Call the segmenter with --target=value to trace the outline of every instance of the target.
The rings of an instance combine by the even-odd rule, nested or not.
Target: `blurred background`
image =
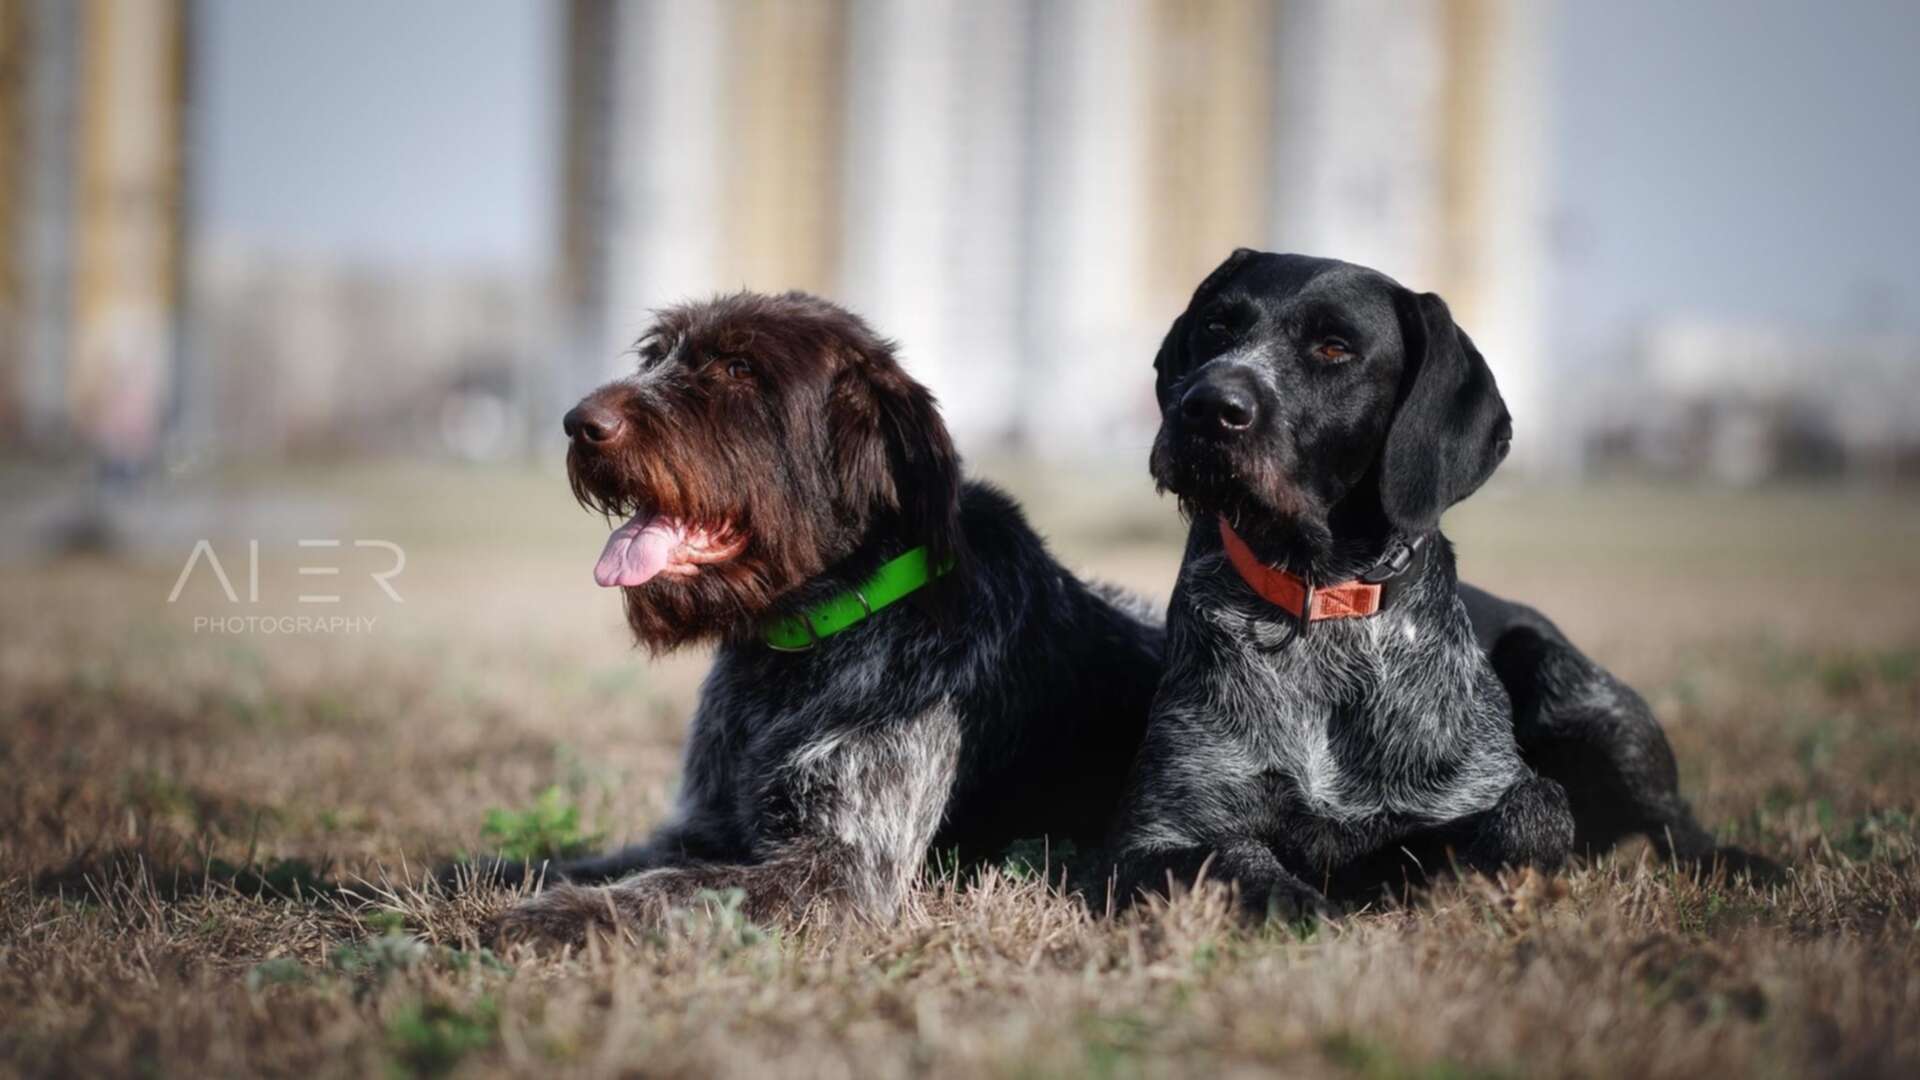
[[[0,0],[0,436],[9,455],[164,475],[221,461],[383,455],[492,460],[554,455],[563,405],[628,363],[623,353],[658,304],[732,288],[812,289],[851,305],[901,341],[912,369],[936,389],[966,450],[1070,461],[1137,455],[1156,422],[1145,371],[1159,335],[1203,274],[1237,244],[1340,256],[1446,295],[1493,362],[1519,424],[1516,465],[1551,478],[1621,467],[1747,484],[1788,474],[1906,476],[1920,470],[1920,213],[1909,189],[1920,161],[1920,10],[1908,3],[1266,0],[925,0],[732,0],[712,3],[491,0]]]
[[[0,555],[29,575],[51,554],[101,552],[171,577],[203,539],[232,561],[261,542],[265,597],[236,603],[203,566],[184,591],[234,611],[293,604],[299,538],[385,538],[406,547],[414,580],[471,553],[490,581],[575,589],[617,639],[617,613],[584,583],[601,527],[565,500],[558,417],[579,394],[631,365],[627,349],[658,305],[729,289],[811,289],[850,305],[900,341],[908,367],[934,388],[975,470],[1009,485],[1079,563],[1165,596],[1183,526],[1144,476],[1155,419],[1148,363],[1199,278],[1237,245],[1338,255],[1443,294],[1491,360],[1517,421],[1516,454],[1493,491],[1462,508],[1469,564],[1514,587],[1559,581],[1598,540],[1693,565],[1713,550],[1780,540],[1751,571],[1799,574],[1849,536],[1900,551],[1920,450],[1920,210],[1910,190],[1920,163],[1920,8],[1905,2],[1386,0],[715,0],[408,0],[0,0]],[[1747,518],[1698,492],[1753,493]],[[1694,549],[1646,548],[1653,532],[1693,537]],[[470,589],[443,597],[455,633]]]
[[[379,924],[317,904],[225,894],[163,908],[150,891],[78,892],[132,858],[151,882],[241,882],[254,871],[402,882],[451,853],[495,850],[498,814],[565,813],[556,844],[635,841],[668,812],[706,655],[636,656],[616,598],[590,579],[609,526],[573,503],[562,473],[561,414],[582,392],[621,370],[653,306],[737,288],[816,290],[869,316],[940,397],[972,470],[1010,488],[1068,566],[1167,599],[1187,526],[1147,478],[1153,352],[1199,280],[1237,245],[1344,257],[1445,296],[1492,363],[1517,422],[1513,462],[1445,520],[1467,579],[1535,604],[1646,696],[1676,746],[1684,792],[1721,836],[1814,869],[1771,914],[1736,892],[1657,886],[1642,858],[1615,908],[1576,883],[1574,909],[1528,928],[1503,907],[1440,905],[1486,923],[1481,938],[1392,917],[1421,943],[1334,934],[1268,961],[1184,929],[1124,963],[1165,991],[1118,993],[1080,946],[999,946],[956,923],[830,961],[885,974],[823,1007],[798,953],[740,950],[727,974],[620,960],[614,989],[462,971],[456,1003],[525,1052],[582,1068],[629,1044],[652,1071],[712,1075],[715,1061],[858,1073],[1000,1059],[1023,1071],[1140,1071],[1137,1032],[1250,1069],[1267,1054],[1359,1075],[1580,1072],[1630,1043],[1655,1072],[1763,1060],[1771,1072],[1911,1073],[1920,835],[1920,0],[0,0],[0,942],[0,1071],[241,1075],[391,1059],[395,1024],[452,1007],[417,976],[329,975]],[[1381,1026],[1346,987],[1391,973],[1404,953],[1408,985],[1486,986],[1525,1005],[1501,1013],[1469,997]],[[1285,1030],[1187,995],[1246,970]],[[924,952],[952,953],[964,994],[928,997]],[[1031,987],[995,975],[1015,963],[1060,977]],[[1578,985],[1585,1013],[1534,1007]]]

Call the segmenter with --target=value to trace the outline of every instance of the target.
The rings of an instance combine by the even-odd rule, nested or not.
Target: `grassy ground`
[[[652,662],[628,649],[614,604],[587,580],[602,534],[550,474],[381,469],[230,478],[161,499],[129,557],[0,562],[0,1073],[299,1073],[548,1071],[832,1075],[1295,1073],[1371,1077],[1613,1074],[1914,1075],[1920,1053],[1920,506],[1909,495],[1491,490],[1449,519],[1470,578],[1536,601],[1650,697],[1673,738],[1695,806],[1722,834],[1791,862],[1791,882],[1770,891],[1685,879],[1632,848],[1558,877],[1456,883],[1410,908],[1374,910],[1308,931],[1238,928],[1211,895],[1109,921],[1051,894],[1019,861],[960,883],[934,876],[898,926],[860,931],[751,927],[719,905],[636,948],[559,958],[481,951],[472,928],[510,898],[485,892],[433,899],[408,886],[432,858],[508,844],[551,849],[634,838],[665,812],[701,656]],[[1071,563],[1165,595],[1178,525],[1129,475],[1094,484],[1003,469]],[[339,592],[321,613],[374,618],[360,633],[209,633],[195,616],[315,614],[303,591]],[[167,600],[198,534],[209,535],[243,603],[230,604],[205,563]],[[390,559],[352,539],[395,540],[408,555],[394,604],[370,580]],[[260,539],[258,603],[247,602],[247,537]],[[297,575],[316,562],[343,567],[336,578]],[[342,549],[301,549],[296,540],[331,537]]]

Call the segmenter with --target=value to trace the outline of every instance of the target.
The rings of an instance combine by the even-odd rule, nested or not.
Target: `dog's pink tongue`
[[[610,536],[594,569],[594,578],[599,585],[607,587],[633,587],[643,584],[658,574],[666,565],[674,547],[682,542],[681,530],[672,520],[643,513],[615,530]]]

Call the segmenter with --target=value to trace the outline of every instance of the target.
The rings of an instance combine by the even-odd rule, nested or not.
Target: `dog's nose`
[[[605,406],[584,401],[568,411],[563,419],[563,428],[567,436],[571,439],[600,444],[612,441],[620,432],[624,423],[618,411]]]
[[[1257,417],[1254,393],[1239,380],[1216,377],[1204,380],[1190,389],[1181,400],[1181,416],[1200,433],[1237,433],[1251,427]]]

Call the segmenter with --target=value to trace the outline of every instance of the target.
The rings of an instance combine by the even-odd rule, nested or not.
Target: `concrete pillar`
[[[934,390],[963,450],[985,449],[1005,440],[1015,423],[1007,408],[1016,390],[1021,278],[1019,230],[1023,219],[1027,48],[1025,6],[1012,0],[940,0],[909,6],[865,0],[852,8],[846,125],[845,244],[841,279],[844,300],[900,342],[908,369]]]
[[[534,403],[534,416],[556,414],[600,379],[611,347],[609,286],[614,255],[621,238],[615,233],[615,143],[621,120],[615,104],[616,73],[620,68],[620,20],[613,0],[570,0],[565,10],[560,203],[557,209],[559,237],[554,316],[564,356],[552,382],[550,403]]]
[[[630,370],[634,358],[621,353],[646,329],[653,309],[739,285],[721,278],[725,149],[732,136],[725,128],[727,88],[731,80],[726,47],[726,13],[721,5],[647,0],[622,5],[616,97],[616,189],[609,336],[601,363],[602,375]]]
[[[1546,64],[1551,6],[1543,0],[1447,0],[1443,12],[1448,71],[1442,121],[1443,186],[1442,249],[1436,284],[1493,368],[1516,424],[1512,468],[1548,471],[1571,463],[1572,445],[1556,437],[1542,330],[1548,266],[1544,167],[1549,93]]]
[[[836,289],[840,254],[842,134],[847,11],[844,0],[734,0],[728,6],[726,131],[723,189],[726,199],[718,270],[723,281],[761,291],[800,289],[832,294]]]
[[[1271,232],[1276,98],[1276,11],[1270,0],[1221,0],[1200,5],[1178,0],[1152,0],[1150,6],[1148,152],[1141,165],[1147,172],[1148,285],[1169,320],[1186,305],[1195,285],[1237,246],[1264,247]]]
[[[1146,199],[1148,21],[1140,1],[1064,0],[1042,6],[1031,62],[1034,72],[1033,126],[1029,134],[1036,156],[1023,260],[1030,298],[1024,317],[1024,388],[1013,403],[1026,445],[1049,457],[1083,457],[1135,450],[1143,457],[1156,421],[1146,372],[1166,313],[1154,305],[1143,268],[1149,255]]]
[[[181,146],[185,77],[186,22],[182,3],[163,0],[89,0],[82,9],[77,230],[68,404],[76,426],[107,461],[129,467],[144,465],[156,454],[172,382],[183,237]]]
[[[0,372],[4,373],[18,426],[12,430],[28,444],[48,445],[71,432],[67,387],[72,335],[79,67],[81,50],[81,8],[63,0],[7,0],[3,3],[7,82],[0,90],[0,113],[5,115],[7,147],[0,151],[0,186],[6,191],[0,206],[0,266],[6,267],[0,286]]]
[[[1274,248],[1342,259],[1375,267],[1414,287],[1433,280],[1438,264],[1440,201],[1439,103],[1446,72],[1439,8],[1434,0],[1287,0],[1281,8],[1278,133],[1274,171]]]

